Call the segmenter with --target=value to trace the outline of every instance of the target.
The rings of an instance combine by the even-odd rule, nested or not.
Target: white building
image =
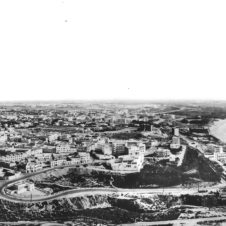
[[[219,145],[212,144],[208,144],[206,148],[208,149],[206,150],[208,150],[219,153],[223,153],[223,147]]]
[[[36,158],[42,161],[45,160],[50,160],[52,157],[52,153],[38,153],[34,155]]]
[[[181,145],[180,142],[180,137],[176,136],[173,136],[172,141],[171,145],[170,143],[170,148],[173,149],[179,149]]]
[[[5,162],[14,162],[19,161],[17,162],[21,161],[21,160],[26,158],[28,156],[24,153],[11,153],[13,154],[9,154],[4,156],[0,156],[0,160],[4,161]]]
[[[226,163],[226,153],[216,153],[215,151],[214,155],[214,159],[216,162],[216,160],[221,162]]]
[[[175,128],[173,129],[174,131],[174,136],[179,136],[179,128]]]
[[[144,143],[143,145],[143,143],[132,140],[128,141],[127,141],[125,146],[128,148],[128,154],[133,156],[137,157],[141,155],[142,156],[144,156],[145,150],[146,152],[146,147]]]
[[[84,152],[79,152],[79,155],[78,155],[80,159],[80,161],[83,165],[84,163],[87,164],[91,162],[91,160],[90,153]]]
[[[167,158],[171,156],[171,153],[169,149],[159,148],[158,148],[156,153],[159,158]]]
[[[144,156],[146,149],[145,144],[132,140],[128,141],[127,141],[125,145],[128,150],[128,154],[119,156],[119,158],[114,160],[109,161],[113,170],[118,171],[134,171],[139,172],[142,168],[144,160]]]
[[[72,159],[67,161],[67,160],[63,158],[55,159],[57,160],[52,160],[50,163],[51,167],[65,166],[69,165],[73,165],[88,164],[91,162],[91,158],[89,153],[84,152],[80,152],[78,156],[79,157],[74,158],[70,158]]]
[[[117,140],[118,141],[114,141],[112,142],[113,152],[115,154],[121,154],[125,152],[125,141]]]
[[[26,173],[30,173],[40,171],[43,169],[43,163],[38,161],[39,162],[28,162],[26,165]]]
[[[54,167],[63,166],[66,160],[62,159],[57,159],[59,160],[54,160],[50,162],[52,169]]]
[[[28,191],[32,191],[36,188],[35,187],[34,183],[26,181],[22,181],[18,182],[9,187],[8,186],[8,190],[9,190],[11,194],[21,194]]]
[[[112,170],[117,171],[123,171],[138,172],[142,169],[143,159],[139,157],[140,158],[135,158],[128,156],[122,157],[121,155],[121,157],[117,159],[110,162],[111,164]]]
[[[80,158],[71,158],[71,164],[74,165],[79,165],[80,163]]]
[[[56,153],[65,153],[72,152],[76,152],[76,148],[69,146],[71,145],[66,144],[64,145],[60,145],[56,147]]]

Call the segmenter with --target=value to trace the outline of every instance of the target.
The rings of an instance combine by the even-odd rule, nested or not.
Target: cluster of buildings
[[[6,167],[24,173],[31,173],[40,171],[47,168],[54,167],[76,165],[93,164],[96,162],[105,163],[112,171],[139,172],[143,167],[145,159],[145,154],[152,148],[157,146],[156,158],[173,158],[169,149],[178,149],[180,145],[179,129],[175,129],[170,148],[157,147],[162,144],[162,140],[169,139],[169,132],[160,127],[161,123],[170,122],[176,118],[165,114],[161,115],[155,114],[147,108],[139,108],[132,106],[125,106],[111,105],[103,106],[93,105],[87,106],[79,105],[75,108],[69,105],[63,106],[42,105],[41,106],[18,106],[2,108],[0,116],[0,166]],[[123,134],[125,128],[140,131],[142,138],[136,139],[119,139],[106,135],[109,133],[122,130]],[[152,105],[152,110],[158,109],[159,106]]]
[[[192,137],[195,139],[202,139],[197,134],[201,129],[190,125],[191,121],[186,120],[187,124],[183,122],[184,118],[167,112],[158,113],[159,110],[166,106],[154,105],[143,105],[141,108],[135,105],[113,104],[80,104],[74,105],[66,104],[56,105],[41,104],[43,105],[0,107],[0,167],[11,169],[16,172],[29,173],[40,171],[46,168],[63,166],[93,164],[96,162],[106,166],[114,171],[139,172],[142,168],[145,162],[145,158],[152,157],[158,160],[167,159],[171,162],[175,162],[179,155],[177,153],[183,153],[184,147],[181,142],[182,138],[181,134],[189,134],[189,131],[193,131]],[[209,147],[205,152],[205,156],[214,160],[224,162],[226,158],[225,152],[214,147],[212,151]],[[140,136],[131,138],[126,136],[131,133]],[[125,137],[119,138],[122,133],[126,133]],[[202,132],[206,128],[201,128]]]
[[[58,167],[77,166],[90,167],[90,169],[106,170],[115,173],[133,173],[140,172],[143,168],[145,164],[163,164],[174,167],[182,166],[188,145],[201,151],[210,160],[226,164],[226,152],[223,146],[215,144],[211,137],[206,133],[207,128],[203,126],[194,124],[202,120],[201,118],[195,119],[188,119],[186,116],[174,114],[172,110],[168,111],[163,109],[167,106],[155,105],[142,105],[142,106],[118,104],[57,104],[53,105],[45,104],[40,105],[18,106],[8,106],[0,107],[0,180],[15,180],[23,175],[37,172],[52,168]],[[21,182],[11,184],[7,189],[8,194],[21,194],[34,191],[35,187],[33,182],[27,181],[19,181]]]
[[[117,171],[138,171],[138,172],[142,169],[144,160],[144,156],[146,149],[145,145],[141,142],[132,140],[129,140],[124,143],[120,142],[120,146],[115,142],[114,144],[113,142],[114,152],[117,153],[117,157],[116,159],[109,160],[112,170]],[[116,152],[120,149],[119,153]],[[124,153],[121,152],[124,151]]]
[[[86,152],[80,152],[78,153],[75,147],[71,147],[67,145],[63,146],[51,147],[45,146],[37,148],[25,149],[21,150],[19,149],[12,152],[4,150],[0,152],[1,156],[0,157],[0,163],[8,163],[8,166],[15,166],[16,164],[24,166],[24,170],[28,173],[35,172],[39,171],[45,168],[52,167],[67,165],[85,164],[90,163],[91,160],[90,153]]]
[[[224,163],[226,163],[226,152],[223,147],[223,146],[212,144],[208,144],[210,145],[205,146],[203,149],[205,157],[211,159],[209,160],[218,161]]]

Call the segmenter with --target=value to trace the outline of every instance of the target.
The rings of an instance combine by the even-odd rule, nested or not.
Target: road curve
[[[145,188],[141,189],[131,189],[115,188],[117,187],[111,188],[107,187],[93,188],[77,188],[57,193],[47,196],[43,196],[39,198],[35,197],[32,198],[32,200],[29,198],[21,198],[7,194],[5,190],[9,185],[22,180],[27,179],[33,176],[43,173],[61,168],[62,168],[62,166],[60,167],[50,168],[45,170],[25,175],[17,179],[8,181],[4,183],[0,186],[0,199],[3,199],[8,201],[17,202],[29,203],[30,202],[37,202],[50,201],[50,200],[63,198],[71,196],[72,197],[77,197],[87,195],[100,194],[129,193],[150,194],[171,193],[176,195],[181,194],[189,194],[197,192],[197,188],[189,189],[175,187],[163,188],[153,188],[149,189]],[[74,168],[76,166],[67,166],[67,168],[72,167]]]

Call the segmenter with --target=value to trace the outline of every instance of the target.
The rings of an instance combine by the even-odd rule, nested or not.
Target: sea
[[[211,135],[215,136],[217,138],[223,142],[226,143],[226,119],[220,119],[213,121],[210,126],[209,128]]]

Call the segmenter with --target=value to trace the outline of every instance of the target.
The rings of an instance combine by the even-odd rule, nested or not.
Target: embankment
[[[71,220],[75,220],[82,217],[93,219],[96,218],[95,222],[105,222],[108,224],[112,224],[131,223],[136,221],[134,220],[145,221],[149,221],[170,220],[188,217],[215,216],[215,213],[210,211],[209,208],[222,204],[218,198],[217,194],[206,195],[200,196],[201,195],[194,196],[188,195],[184,196],[160,195],[142,195],[136,196],[127,194],[123,196],[121,195],[92,195],[73,198],[66,198],[36,203],[16,203],[0,200],[0,209],[1,213],[0,218],[0,222],[28,220],[35,221],[35,220],[48,221],[55,220],[61,222]],[[214,211],[219,215],[225,215],[222,213]]]

